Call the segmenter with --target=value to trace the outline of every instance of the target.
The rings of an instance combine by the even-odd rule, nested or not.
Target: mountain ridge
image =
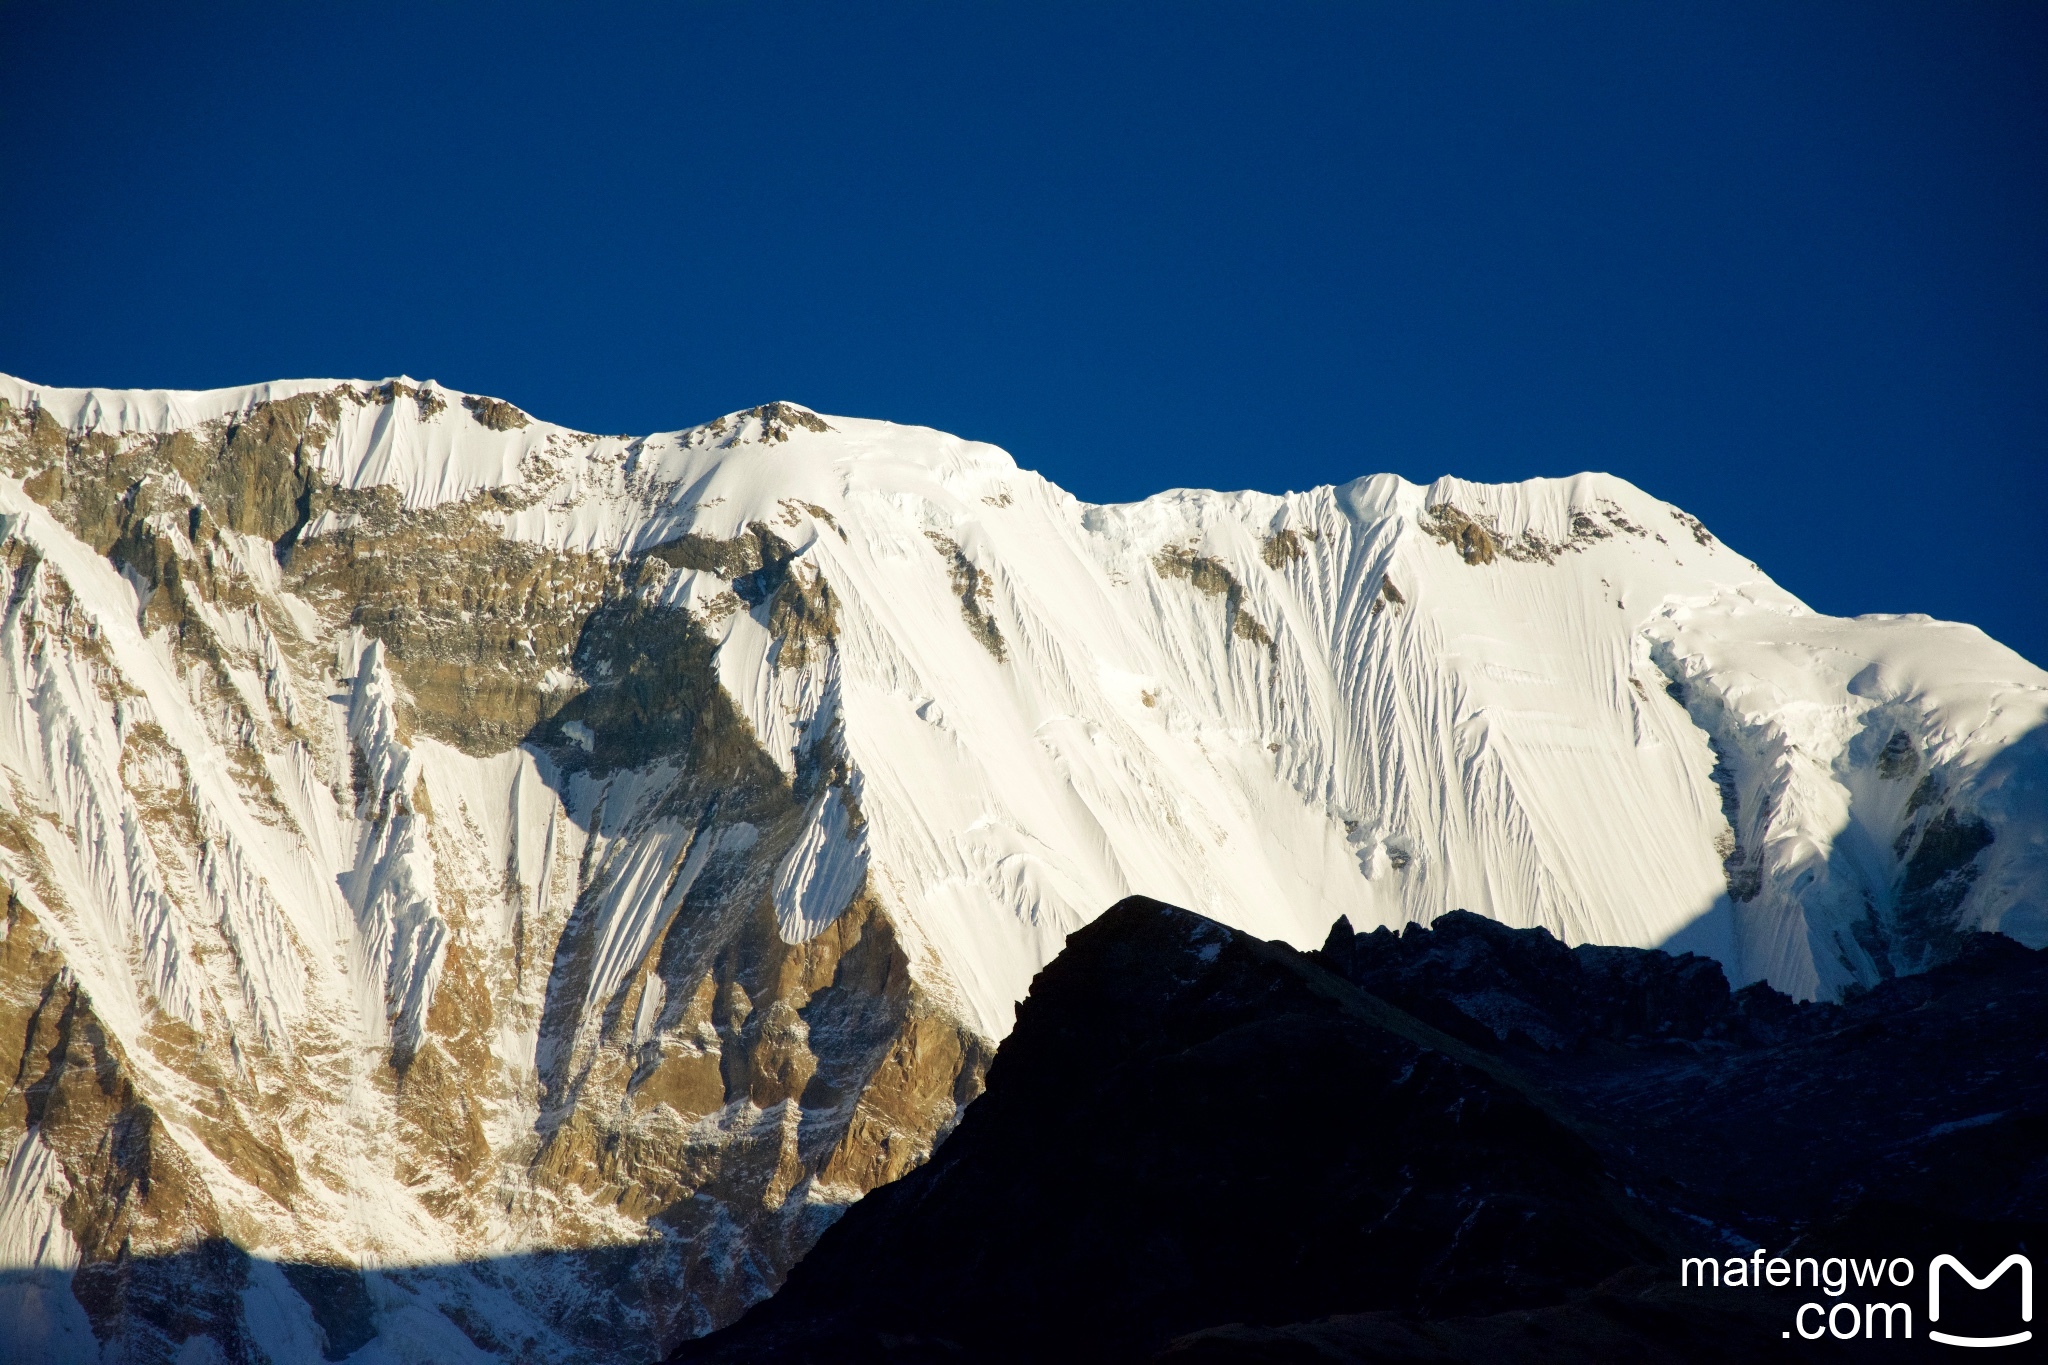
[[[1465,907],[1572,942],[1689,946],[1797,996],[1842,995],[1946,959],[1977,928],[2048,939],[2043,803],[2048,677],[1974,630],[1917,619],[1817,617],[1683,512],[1606,475],[1495,486],[1374,476],[1292,495],[1175,490],[1135,504],[1084,505],[996,449],[932,431],[767,404],[672,434],[593,437],[427,381],[307,381],[194,395],[46,389],[0,378],[0,691],[0,868],[10,892],[0,1045],[18,1064],[0,1119],[22,1187],[0,1219],[21,1268],[71,1275],[121,1241],[93,1208],[134,1210],[137,1256],[215,1242],[361,1279],[385,1316],[506,1321],[535,1358],[587,1359],[621,1335],[655,1348],[728,1321],[761,1297],[852,1200],[918,1166],[959,1119],[1032,976],[1101,908],[1139,889],[1308,950],[1336,918],[1394,927]],[[118,1120],[192,1197],[159,1210],[93,1154]],[[48,1123],[39,1099],[103,1074],[130,1088],[126,1107]],[[431,1267],[555,1252],[497,1284]],[[303,1296],[266,1278],[264,1322],[308,1322]],[[94,1331],[157,1311],[141,1293],[97,1302]]]

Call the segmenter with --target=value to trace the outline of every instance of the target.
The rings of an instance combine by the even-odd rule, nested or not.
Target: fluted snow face
[[[1258,935],[1316,945],[1336,918],[1394,926],[1462,907],[1580,942],[1695,948],[1799,996],[1827,995],[1938,959],[1961,928],[2048,942],[2048,676],[1968,626],[1814,614],[1678,509],[1602,474],[1498,486],[1374,477],[1290,495],[1174,490],[1128,506],[1087,506],[992,448],[929,430],[773,406],[647,439],[588,437],[432,386],[304,383],[190,394],[47,390],[0,377],[21,440],[0,490],[6,555],[0,645],[1,870],[124,1048],[176,1141],[196,1153],[222,1149],[191,1109],[191,1066],[160,1060],[165,1019],[226,1052],[252,1096],[306,1087],[266,1131],[302,1168],[284,1203],[227,1160],[200,1163],[224,1228],[259,1252],[387,1267],[653,1236],[652,1209],[714,1208],[685,1261],[726,1268],[669,1320],[629,1318],[653,1345],[724,1320],[762,1294],[856,1186],[810,1133],[852,1100],[805,1083],[836,1054],[822,975],[771,1008],[711,960],[751,922],[823,973],[844,915],[885,919],[917,992],[969,1037],[1000,1039],[1032,977],[1076,927],[1131,892],[1181,904]],[[218,576],[183,604],[212,653],[153,616],[150,584],[118,570],[58,514],[41,449],[142,450],[146,434],[213,433],[298,399],[316,406],[293,476],[336,497],[254,535],[225,528],[184,476],[156,468],[127,492],[160,552]],[[380,614],[289,567],[381,518],[570,565],[529,595],[498,667],[525,690],[499,753],[477,751],[468,682],[442,690],[431,641],[379,637]],[[649,682],[715,689],[746,724],[703,772],[705,748],[634,752],[636,734],[574,705],[619,681],[596,651],[598,585],[710,651],[703,672]],[[67,1271],[82,1254],[51,1216],[63,1176],[30,1128],[13,1133],[0,1229],[6,1255]],[[516,1323],[531,1353],[572,1359],[584,1348],[539,1305],[580,1299],[544,1276],[522,1289],[383,1284],[386,1332],[448,1297]],[[465,1076],[466,1137],[392,1099],[390,1076],[422,1048]],[[588,1127],[665,1145],[662,1161],[584,1179]],[[273,1356],[307,1336],[280,1275],[252,1279]],[[937,1077],[908,1146],[934,1139],[973,1085]],[[743,1199],[706,1172],[739,1151],[769,1174]],[[451,569],[479,614],[497,569]],[[408,1149],[469,1152],[445,1170]]]
[[[1334,917],[1395,925],[1464,907],[1580,941],[1697,947],[1720,956],[1733,975],[1811,997],[1913,965],[1911,945],[1881,947],[1855,924],[1892,913],[1905,873],[1905,805],[1925,777],[1999,833],[1993,865],[1956,907],[1958,922],[2040,938],[2039,802],[2015,788],[1988,804],[1976,798],[1983,766],[2042,722],[2045,675],[1977,631],[1911,618],[1841,622],[1814,614],[1680,511],[1605,475],[1487,487],[1448,478],[1424,489],[1387,476],[1291,495],[1174,491],[1125,507],[1087,507],[993,449],[925,430],[839,418],[764,444],[745,426],[651,438],[615,458],[596,448],[564,503],[507,517],[510,534],[629,547],[687,532],[726,538],[763,519],[787,530],[839,604],[831,667],[795,675],[773,668],[774,638],[747,612],[726,617],[719,673],[773,754],[786,761],[821,715],[842,722],[866,825],[857,847],[817,827],[801,867],[825,885],[863,856],[986,1030],[1000,1036],[1014,1001],[1067,932],[1124,893],[1156,894],[1268,936],[1317,943]],[[1723,688],[1754,693],[1741,712],[1789,730],[1826,799],[1800,800],[1711,698]],[[776,900],[786,934],[811,932],[835,896],[785,875]],[[1806,854],[1766,856],[1752,891],[1742,862],[1763,845],[1854,863],[1830,885],[1807,876]],[[1871,775],[1893,728],[1904,734],[1919,765],[1913,783]],[[1836,856],[1851,787],[1873,783],[1868,818]],[[1779,683],[1753,688],[1758,636],[1780,640]],[[667,587],[676,600],[703,604],[723,585],[684,573]],[[660,491],[637,519],[620,511],[638,477]],[[1739,802],[1725,803],[1717,772],[1738,774]]]

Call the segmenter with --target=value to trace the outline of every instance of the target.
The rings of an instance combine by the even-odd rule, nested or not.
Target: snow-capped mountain
[[[1254,934],[1314,946],[1341,914],[1363,929],[1467,909],[1578,941],[1694,949],[1799,997],[1832,997],[1941,960],[1974,928],[2048,942],[2048,675],[1967,625],[1815,615],[1688,515],[1610,476],[1421,487],[1384,475],[1291,495],[1173,491],[1127,506],[1087,506],[985,444],[778,403],[649,438],[591,437],[431,383],[303,381],[201,393],[54,390],[0,377],[0,873],[9,893],[0,957],[0,1046],[14,1078],[0,1103],[0,1340],[59,1359],[172,1359],[198,1336],[227,1359],[572,1359],[657,1348],[730,1320],[765,1293],[849,1201],[920,1163],[969,1101],[1031,978],[1073,930],[1131,892],[1185,905]]]

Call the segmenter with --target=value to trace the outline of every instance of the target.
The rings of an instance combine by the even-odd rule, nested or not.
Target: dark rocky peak
[[[1074,1361],[1143,1359],[1178,1334],[1221,1322],[1285,1322],[1328,1311],[1491,1312],[1555,1302],[1630,1267],[1657,1264],[1679,1241],[1607,1174],[1595,1149],[1506,1069],[1327,973],[1306,956],[1157,902],[1133,897],[1079,932],[1037,978],[988,1076],[988,1087],[928,1164],[855,1205],[795,1270],[783,1290],[732,1328],[678,1349],[681,1361]]]
[[[1882,986],[1847,1006],[1800,1004],[1758,987],[1731,993],[1713,962],[1647,950],[1577,948],[1461,912],[1425,928],[1357,935],[1341,921],[1323,951],[1304,955],[1160,903],[1133,897],[1077,933],[1036,979],[978,1099],[929,1163],[852,1207],[773,1297],[730,1328],[681,1347],[672,1360],[706,1362],[1166,1361],[1238,1365],[1309,1361],[1726,1361],[1863,1358],[1783,1334],[1806,1290],[1685,1290],[1673,1280],[1679,1256],[1745,1256],[1753,1247],[1926,1257],[1935,1246],[2048,1245],[2048,1062],[2036,1022],[2048,1004],[2048,955],[1982,935],[1936,973]]]

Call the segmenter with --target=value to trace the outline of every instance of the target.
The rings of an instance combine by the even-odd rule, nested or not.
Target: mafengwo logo
[[[1925,1283],[1925,1340],[1971,1349],[2016,1346],[2032,1341],[2033,1269],[2029,1257],[2014,1252],[1981,1276],[1953,1254],[1936,1255],[1923,1274],[1910,1258],[1772,1257],[1760,1247],[1748,1258],[1689,1258],[1681,1261],[1681,1287],[1812,1289],[1824,1298],[1801,1303],[1783,1337],[1810,1340],[1912,1340],[1915,1336],[1914,1292],[1916,1281]]]
[[[2024,1256],[2016,1253],[2003,1260],[1988,1276],[1980,1278],[1953,1256],[1945,1254],[1935,1258],[1929,1269],[1929,1338],[1946,1344],[1975,1347],[1994,1347],[2020,1344],[2029,1341],[2033,1335],[2028,1329],[1997,1336],[1964,1336],[1936,1330],[1931,1325],[1940,1320],[1941,1272],[1950,1268],[1975,1290],[1987,1290],[2010,1270],[2017,1269],[2019,1273],[2021,1322],[2032,1321],[2033,1285],[2031,1261]]]

